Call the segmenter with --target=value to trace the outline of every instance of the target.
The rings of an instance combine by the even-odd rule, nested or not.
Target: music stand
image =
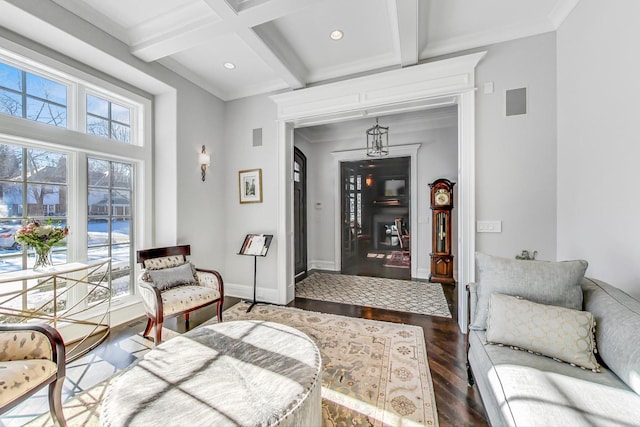
[[[239,255],[254,256],[254,269],[253,292],[253,300],[246,312],[249,313],[255,305],[262,302],[257,301],[256,296],[256,287],[257,265],[257,257],[264,257],[266,256],[274,235],[260,234],[247,234],[240,250],[238,253]]]

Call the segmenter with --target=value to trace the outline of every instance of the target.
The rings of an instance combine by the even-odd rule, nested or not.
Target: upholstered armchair
[[[197,268],[186,259],[190,254],[190,245],[156,248],[137,251],[137,262],[142,264],[143,269],[138,280],[138,285],[148,320],[143,336],[148,336],[155,325],[155,345],[160,344],[162,339],[162,327],[164,319],[184,314],[186,322],[189,323],[189,313],[200,308],[216,303],[218,321],[222,323],[222,309],[224,297],[223,279],[217,271]]]
[[[44,387],[48,385],[48,399],[52,418],[57,425],[67,426],[62,409],[61,394],[65,376],[65,347],[62,338],[56,329],[46,324],[0,324],[0,415],[21,403]]]

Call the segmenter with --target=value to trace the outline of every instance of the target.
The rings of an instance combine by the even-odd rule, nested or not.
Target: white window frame
[[[136,248],[139,242],[149,241],[153,229],[142,219],[152,216],[152,187],[144,184],[152,177],[153,158],[152,151],[152,96],[107,76],[101,77],[82,71],[87,68],[81,64],[72,66],[9,40],[0,37],[0,60],[13,66],[59,82],[68,82],[67,101],[67,128],[56,127],[22,118],[0,114],[0,139],[15,145],[32,145],[69,154],[69,166],[68,222],[72,232],[68,238],[67,255],[68,262],[83,261],[87,253],[86,229],[87,225],[87,180],[86,159],[88,155],[116,161],[133,163],[135,167],[134,186],[134,208],[132,245]],[[132,107],[131,142],[126,143],[86,134],[86,95],[87,91]],[[132,265],[131,294],[112,303],[112,310],[139,303],[135,279],[138,269],[138,265]],[[82,231],[75,234],[74,230]]]

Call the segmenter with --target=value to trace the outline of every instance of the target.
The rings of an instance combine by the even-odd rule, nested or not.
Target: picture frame
[[[262,188],[262,169],[251,169],[249,170],[243,170],[238,172],[239,180],[239,200],[241,204],[246,203],[260,203],[263,201]]]

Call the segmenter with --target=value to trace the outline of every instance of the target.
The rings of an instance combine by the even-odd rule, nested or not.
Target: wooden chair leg
[[[223,304],[222,300],[217,303],[217,316],[218,322],[222,323],[222,310]]]
[[[49,397],[48,395],[51,416],[55,425],[57,426],[66,427],[67,425],[66,421],[64,417],[62,406],[62,390],[64,381],[64,377],[58,379],[49,385]]]
[[[148,316],[147,323],[147,324],[142,336],[145,337],[149,336],[149,335],[154,324],[154,321],[149,317]]]
[[[154,345],[156,346],[160,344],[162,339],[161,337],[162,333],[162,327],[163,323],[162,321],[158,321],[157,323],[156,321],[155,332],[155,343]]]

